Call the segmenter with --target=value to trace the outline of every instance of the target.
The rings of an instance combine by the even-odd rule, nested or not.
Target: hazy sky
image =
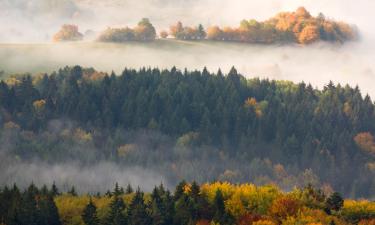
[[[48,40],[53,33],[64,23],[74,23],[79,25],[83,31],[87,29],[100,30],[107,26],[120,25],[133,25],[142,17],[149,17],[158,29],[162,29],[179,20],[187,24],[203,23],[205,25],[219,24],[224,25],[237,25],[240,20],[253,18],[261,20],[269,18],[280,11],[293,10],[300,6],[304,6],[315,15],[320,12],[330,17],[356,24],[364,30],[375,30],[373,11],[375,7],[375,1],[369,0],[106,0],[0,0],[0,41],[12,42],[17,41],[41,41]]]

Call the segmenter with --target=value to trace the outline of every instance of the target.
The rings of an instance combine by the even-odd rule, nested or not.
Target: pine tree
[[[139,188],[138,188],[130,204],[129,209],[128,215],[129,221],[129,225],[148,225],[151,223],[151,219],[147,211],[147,207],[143,200],[144,195],[140,190]]]
[[[125,192],[126,194],[130,194],[134,192],[132,187],[130,183],[129,183],[126,188]]]
[[[120,187],[116,181],[115,186],[113,193],[114,196],[119,196],[123,194],[124,194],[124,192],[122,188],[120,188]]]
[[[61,224],[57,207],[55,203],[52,195],[48,194],[41,198],[39,203],[38,204],[40,209],[41,221],[42,223],[38,224],[41,225],[61,225]]]
[[[60,195],[60,193],[55,183],[54,181],[51,187],[51,193],[53,197],[58,196],[56,195]]]
[[[97,225],[99,224],[99,220],[97,216],[97,209],[93,202],[92,201],[91,197],[90,200],[88,204],[86,206],[82,214],[82,219],[86,225]]]
[[[38,191],[34,184],[31,184],[27,190],[22,194],[21,201],[19,208],[17,217],[19,221],[19,225],[38,225],[39,220],[40,221],[38,208],[37,207],[36,196],[38,193]]]
[[[68,191],[68,195],[69,194],[73,196],[77,196],[77,194],[74,186],[72,186],[72,188]]]
[[[229,213],[226,211],[224,202],[224,198],[220,189],[219,188],[216,192],[213,204],[214,211],[214,215],[213,220],[221,224],[231,224],[232,220],[232,219]]]
[[[328,199],[327,197],[326,204],[326,208],[330,210],[339,211],[343,206],[344,201],[340,194],[338,192],[334,192]]]
[[[104,220],[104,225],[127,225],[127,218],[126,218],[124,210],[125,210],[125,205],[123,199],[118,196],[114,196],[112,201],[109,206],[110,210],[107,217]]]

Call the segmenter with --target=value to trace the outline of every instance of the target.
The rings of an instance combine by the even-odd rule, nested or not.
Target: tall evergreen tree
[[[151,224],[152,220],[149,214],[148,213],[146,204],[144,202],[144,196],[143,192],[141,192],[139,188],[138,188],[130,204],[128,214],[129,221],[129,225],[147,225]]]
[[[99,225],[99,220],[97,216],[97,209],[93,202],[91,198],[88,204],[86,206],[82,214],[82,219],[86,225]]]
[[[103,224],[106,225],[127,225],[127,219],[125,215],[125,206],[124,202],[122,198],[118,196],[113,196],[113,199],[109,206],[110,210],[107,217],[104,220]]]

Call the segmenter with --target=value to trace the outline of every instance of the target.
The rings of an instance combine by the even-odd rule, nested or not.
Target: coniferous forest
[[[0,0],[0,225],[375,225],[375,87],[375,44],[374,2],[367,0],[299,0],[136,0]]]
[[[78,160],[86,164],[94,164],[105,159],[125,166],[138,165],[163,173],[174,185],[182,178],[203,182],[215,179],[234,183],[252,181],[260,185],[274,182],[286,190],[311,184],[328,189],[333,189],[348,197],[374,197],[374,173],[375,141],[372,135],[375,131],[374,104],[369,96],[363,96],[358,87],[343,86],[329,83],[321,91],[308,84],[244,78],[233,67],[227,75],[221,72],[211,73],[205,69],[198,71],[179,70],[175,68],[168,70],[145,68],[139,70],[125,69],[122,74],[107,74],[76,66],[63,68],[53,73],[33,77],[27,76],[12,77],[0,83],[1,125],[1,138],[11,144],[7,149],[7,156],[14,159],[26,161],[38,158],[51,163]]]

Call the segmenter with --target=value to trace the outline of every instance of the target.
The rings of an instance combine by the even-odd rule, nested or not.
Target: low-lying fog
[[[180,69],[202,69],[205,65],[211,72],[215,72],[220,68],[227,73],[232,65],[248,78],[257,77],[310,83],[320,88],[331,80],[336,83],[358,85],[364,94],[369,93],[375,100],[375,30],[374,15],[375,1],[366,0],[230,0],[90,0],[0,0],[0,76],[22,73],[38,73],[51,72],[67,65],[80,65],[86,67],[93,67],[100,71],[120,73],[125,67],[138,68],[145,66],[149,67],[170,68],[174,65]],[[50,42],[52,36],[62,24],[69,23],[77,24],[82,32],[89,30],[100,31],[109,26],[133,26],[143,17],[148,17],[158,30],[165,29],[178,20],[189,26],[201,23],[206,27],[215,24],[236,26],[241,19],[254,19],[263,20],[273,16],[280,11],[291,11],[300,6],[305,6],[315,16],[321,11],[328,17],[354,24],[358,26],[361,36],[359,42],[340,45],[320,43],[310,46],[272,46],[229,43],[201,42],[184,42],[172,40],[158,40],[152,43],[140,43],[108,44],[89,42],[54,44]],[[90,191],[103,190],[112,187],[115,180],[122,185],[128,183],[149,187],[166,180],[163,176],[154,172],[140,168],[125,169],[116,165],[104,162],[90,167],[82,167],[78,165],[51,165],[40,162],[14,162],[14,168],[0,163],[0,185],[16,182],[23,186],[33,181],[38,184],[55,181],[61,185],[78,183],[81,189]],[[0,160],[7,160],[4,156],[0,155]],[[2,149],[7,148],[2,142]]]
[[[331,80],[343,84],[348,83],[353,86],[358,84],[364,94],[369,93],[374,99],[375,95],[375,65],[373,59],[375,59],[375,49],[361,42],[357,43],[348,43],[344,45],[333,45],[321,43],[311,46],[272,46],[226,43],[202,42],[185,42],[170,40],[159,40],[153,43],[137,43],[115,44],[93,43],[49,44],[0,44],[0,69],[8,73],[27,73],[50,72],[67,65],[81,65],[87,67],[93,67],[98,70],[103,71],[120,73],[125,67],[137,68],[145,66],[164,68],[175,66],[181,69],[186,68],[191,69],[202,69],[205,65],[210,71],[215,72],[220,68],[225,72],[229,71],[230,67],[234,66],[247,77],[258,77],[282,80],[289,80],[297,82],[304,81],[318,87],[325,85]]]
[[[256,0],[249,1],[237,0],[228,1],[222,0],[47,0],[0,0],[0,44],[0,70],[6,73],[43,72],[50,72],[66,65],[81,65],[99,70],[120,72],[124,67],[138,68],[144,66],[167,68],[174,66],[191,69],[202,69],[205,65],[212,71],[216,71],[219,67],[226,71],[233,65],[247,77],[259,76],[268,78],[310,82],[315,86],[321,87],[331,81],[359,85],[363,92],[375,97],[375,88],[371,87],[375,80],[375,66],[373,62],[375,58],[375,30],[374,15],[375,1],[365,0]],[[301,6],[305,6],[314,16],[321,12],[327,17],[357,25],[362,38],[356,43],[350,43],[340,46],[321,44],[306,47],[296,46],[266,46],[226,43],[177,43],[173,41],[163,42],[159,41],[151,44],[131,43],[119,45],[91,43],[61,44],[51,44],[50,39],[63,23],[72,23],[78,25],[82,33],[89,29],[100,32],[108,26],[133,26],[143,17],[149,18],[158,31],[166,29],[172,24],[179,20],[188,25],[202,23],[205,27],[216,24],[224,26],[237,26],[240,20],[254,18],[263,21],[281,11],[292,11]]]

